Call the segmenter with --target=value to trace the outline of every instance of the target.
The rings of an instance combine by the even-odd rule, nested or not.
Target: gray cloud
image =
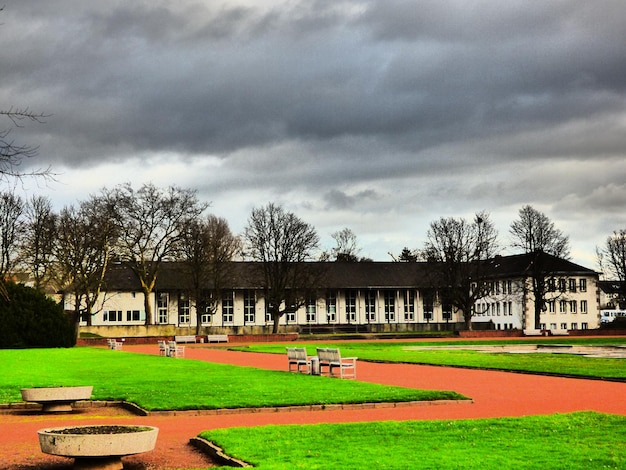
[[[41,148],[36,167],[50,164],[69,179],[59,191],[70,194],[77,172],[100,186],[99,168],[144,160],[153,166],[130,174],[120,169],[118,182],[159,174],[159,169],[176,163],[188,171],[171,183],[196,186],[209,201],[229,198],[227,218],[244,219],[261,194],[301,209],[326,230],[341,229],[346,218],[361,222],[362,237],[373,247],[382,240],[375,220],[383,217],[395,240],[420,239],[419,229],[439,215],[463,215],[487,208],[510,222],[521,204],[536,204],[567,225],[585,215],[599,221],[597,231],[612,231],[621,219],[599,215],[597,205],[612,213],[625,204],[623,159],[626,146],[626,11],[621,0],[602,0],[594,3],[565,0],[543,2],[370,0],[234,2],[194,1],[83,2],[78,0],[10,1],[1,15],[0,102],[4,107],[19,105],[53,114],[46,123],[17,129],[14,135]]]

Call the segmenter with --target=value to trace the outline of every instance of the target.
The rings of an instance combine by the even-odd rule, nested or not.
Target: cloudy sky
[[[546,213],[571,240],[573,260],[596,269],[594,251],[614,229],[626,228],[626,5],[623,0],[482,0],[344,0],[107,0],[6,0],[0,18],[0,108],[23,107],[51,114],[44,124],[28,124],[11,132],[13,139],[41,147],[39,156],[27,163],[36,167],[51,166],[58,181],[45,184],[26,181],[27,192],[49,196],[58,209],[105,188],[127,182],[194,188],[215,214],[226,218],[235,232],[242,231],[252,208],[274,201],[316,227],[326,248],[333,246],[330,234],[347,226],[357,235],[363,256],[385,261],[405,247],[421,248],[430,222],[442,216],[467,217],[480,210],[490,211],[506,247],[509,227],[521,206],[529,204]]]

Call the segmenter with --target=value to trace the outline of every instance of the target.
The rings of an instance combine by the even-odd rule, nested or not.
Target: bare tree
[[[144,297],[144,304],[146,315],[146,324],[154,324],[153,311],[150,298],[163,262],[175,259],[179,251],[181,238],[184,232],[186,222],[200,216],[208,205],[199,202],[195,191],[171,186],[164,190],[152,184],[145,184],[135,191],[129,183],[118,186],[107,193],[107,196],[117,209],[118,221],[120,229],[119,247],[121,259],[128,263],[138,277]]]
[[[614,231],[611,235],[607,237],[604,247],[597,249],[598,256],[601,267],[611,279],[620,281],[619,302],[622,304],[626,302],[626,229],[622,229],[618,231]]]
[[[21,249],[21,263],[33,277],[35,289],[42,290],[45,284],[49,281],[54,259],[54,247],[56,242],[57,224],[58,216],[52,209],[51,199],[41,196],[33,196],[26,205],[26,219]]]
[[[191,279],[191,298],[195,303],[197,320],[196,334],[201,334],[202,316],[206,311],[214,316],[222,296],[222,290],[225,285],[232,285],[234,275],[232,261],[241,251],[241,240],[232,233],[226,219],[211,214],[205,219],[195,219],[187,222],[182,235],[180,251],[181,255]]]
[[[497,232],[487,212],[479,212],[470,223],[462,218],[442,218],[431,223],[422,255],[427,263],[428,275],[432,289],[437,292],[444,310],[451,313],[453,308],[462,312],[466,329],[472,330],[471,320],[475,312],[476,302],[490,294],[488,284],[490,269],[490,261],[498,252]]]
[[[305,265],[305,261],[312,260],[313,251],[318,248],[319,238],[314,228],[300,219],[294,214],[286,211],[280,206],[271,203],[264,207],[253,209],[244,233],[248,257],[253,260],[259,262],[263,273],[267,309],[273,320],[273,332],[277,333],[280,319],[284,314],[295,312],[305,304],[308,292],[315,287],[316,275],[315,270]]]
[[[74,305],[77,327],[81,317],[90,325],[94,308],[104,286],[105,275],[118,234],[118,228],[115,218],[115,211],[109,200],[103,197],[92,196],[89,200],[81,202],[79,206],[67,206],[60,213],[57,228],[57,243],[55,253],[57,267],[56,271],[59,284],[74,294]]]
[[[23,231],[24,222],[23,217],[25,210],[25,205],[23,200],[18,196],[11,192],[5,192],[0,195],[0,279],[6,279],[8,275],[12,274],[15,264],[19,249],[20,237]]]
[[[355,233],[349,228],[345,228],[341,230],[333,233],[330,236],[336,241],[336,246],[332,248],[332,256],[335,261],[344,262],[352,262],[359,261],[359,257],[358,255],[361,250],[358,246],[357,237]]]
[[[534,301],[534,329],[540,329],[540,317],[546,306],[548,294],[554,291],[553,287],[557,270],[557,259],[569,259],[569,238],[561,232],[547,216],[530,205],[526,205],[519,210],[519,218],[511,224],[510,232],[513,238],[511,246],[521,250],[525,253],[530,255],[530,263],[527,270],[530,280],[530,286],[525,288]]]

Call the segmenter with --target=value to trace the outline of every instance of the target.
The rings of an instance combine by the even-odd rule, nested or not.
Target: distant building
[[[426,264],[417,262],[312,262],[305,265],[322,273],[315,288],[308,292],[308,300],[297,312],[283,316],[280,321],[280,332],[346,331],[375,332],[459,330],[463,328],[463,314],[441,301],[437,292],[429,285]],[[111,337],[187,334],[195,332],[197,315],[189,291],[189,276],[181,262],[163,264],[151,300],[155,325],[145,325],[144,299],[137,277],[126,264],[113,264],[106,274],[106,287],[95,307],[90,326],[82,321],[80,330]],[[489,275],[490,295],[476,303],[473,321],[474,328],[504,330],[534,328],[534,300],[528,289],[529,254],[493,258]],[[251,262],[232,262],[234,282],[222,289],[216,311],[201,312],[201,333],[258,334],[271,332],[273,322],[266,310],[263,283],[258,273],[259,264]],[[558,268],[552,272],[552,288],[542,320],[542,329],[557,331],[598,328],[600,323],[598,273],[565,260],[558,260]],[[73,297],[68,291],[63,297],[66,310],[74,310]]]

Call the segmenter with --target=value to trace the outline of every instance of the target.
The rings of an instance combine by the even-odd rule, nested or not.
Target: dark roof
[[[549,254],[541,252],[542,253],[530,253],[507,256],[497,256],[487,262],[491,264],[489,271],[494,277],[503,278],[518,277],[523,273],[531,273],[534,261],[540,263],[543,271],[556,276],[561,275],[593,275],[598,274],[593,270],[582,266],[565,259],[559,258]]]
[[[417,262],[304,262],[308,269],[316,270],[318,277],[316,284],[320,289],[334,288],[341,289],[357,288],[361,289],[372,288],[380,289],[389,288],[402,288],[429,287],[430,283],[427,274],[427,263]],[[232,271],[233,285],[228,287],[235,289],[261,289],[264,284],[260,262],[230,262],[229,267]],[[532,255],[520,255],[497,257],[489,261],[491,265],[489,272],[495,278],[518,277],[523,273],[528,271],[532,261]],[[127,263],[113,263],[107,271],[105,289],[111,291],[141,291],[139,280]],[[189,274],[182,262],[168,262],[162,264],[154,290],[178,290],[191,284]],[[546,255],[553,274],[586,275],[595,275],[594,271],[566,260]]]
[[[600,289],[607,294],[620,294],[626,290],[626,283],[618,280],[604,280],[598,282]]]

